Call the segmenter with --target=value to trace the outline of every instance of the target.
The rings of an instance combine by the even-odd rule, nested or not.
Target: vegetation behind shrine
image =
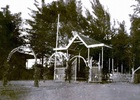
[[[30,9],[31,12],[30,15],[33,19],[28,19],[24,22],[21,17],[21,13],[11,14],[8,5],[5,11],[0,12],[0,78],[1,80],[4,70],[3,66],[11,50],[19,46],[27,43],[31,44],[33,49],[39,58],[47,58],[54,52],[53,49],[55,46],[57,26],[57,20],[58,14],[60,14],[59,35],[60,39],[59,40],[59,46],[65,46],[73,36],[73,32],[81,33],[82,34],[111,46],[112,46],[112,54],[108,54],[104,56],[112,56],[115,62],[115,66],[120,68],[123,63],[126,72],[129,72],[134,65],[135,69],[140,66],[140,28],[140,4],[139,0],[136,0],[138,5],[133,5],[134,13],[130,16],[131,26],[129,35],[126,30],[125,21],[121,22],[114,21],[114,23],[111,22],[111,15],[98,0],[91,0],[92,7],[92,11],[86,10],[86,12],[82,12],[82,3],[75,0],[68,0],[65,3],[64,0],[53,1],[53,2],[49,4],[45,4],[44,0],[42,0],[41,4],[35,1],[34,4],[36,6],[37,10]],[[10,62],[11,67],[9,75],[11,79],[28,79],[33,78],[33,73],[32,69],[26,69],[25,64],[18,62],[23,62],[23,60],[19,54],[15,54],[17,55],[13,56]],[[31,27],[24,29],[23,27],[24,23],[28,24]],[[106,48],[104,52],[109,52]],[[115,28],[117,23],[119,27]],[[25,30],[28,34],[24,34]],[[42,64],[44,63],[42,60]]]

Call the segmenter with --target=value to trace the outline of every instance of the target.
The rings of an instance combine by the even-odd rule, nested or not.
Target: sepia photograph
[[[140,100],[140,0],[0,0],[0,100]]]

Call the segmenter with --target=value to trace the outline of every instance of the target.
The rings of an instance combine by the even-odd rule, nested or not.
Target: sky
[[[118,20],[116,21],[122,22],[124,20],[126,24],[126,28],[129,34],[130,29],[129,31],[129,29],[131,24],[130,23],[130,19],[129,14],[132,14],[133,12],[133,8],[129,6],[136,4],[135,0],[100,0],[101,4],[105,7],[106,11],[107,9],[111,15],[111,22],[113,22],[113,20]],[[5,7],[6,5],[10,5],[10,10],[13,14],[14,13],[22,12],[22,17],[23,19],[27,19],[31,17],[27,14],[31,12],[30,11],[28,8],[35,9],[35,8],[34,4],[33,6],[34,0],[0,0],[0,11],[2,11],[1,7]],[[91,6],[90,1],[91,1],[93,0],[88,1],[90,0],[81,0],[83,4],[83,12],[85,7],[86,8],[90,10],[91,10]],[[53,1],[57,1],[55,0],[45,0],[46,3],[52,2]],[[42,1],[40,0],[36,0],[40,2]]]
[[[105,7],[106,10],[108,10],[111,16],[111,22],[113,22],[113,20],[119,20],[117,21],[122,22],[124,20],[126,24],[126,28],[128,33],[131,31],[129,29],[131,24],[130,23],[130,19],[129,14],[133,14],[133,9],[134,8],[130,7],[130,6],[137,3],[133,0],[100,0],[101,4]],[[6,7],[6,5],[10,5],[10,9],[11,13],[16,13],[20,12],[22,13],[21,17],[24,19],[27,19],[31,17],[27,14],[32,12],[27,8],[35,9],[35,8],[34,4],[33,6],[34,0],[0,0],[0,11],[2,11],[1,7]],[[83,4],[83,11],[84,11],[86,7],[87,9],[91,10],[91,5],[89,1],[90,0],[81,0]],[[47,3],[54,1],[55,0],[45,0],[46,4]],[[29,67],[32,66],[31,62],[29,66]],[[42,1],[40,0],[36,0],[40,2]]]

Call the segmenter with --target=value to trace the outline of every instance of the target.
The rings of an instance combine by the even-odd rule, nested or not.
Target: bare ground
[[[70,83],[64,82],[46,81],[44,84],[43,81],[40,81],[39,83],[40,87],[37,87],[39,88],[33,86],[33,81],[10,81],[8,85],[9,86],[4,87],[3,88],[2,83],[0,80],[0,100],[140,100],[140,84],[134,84],[123,82],[112,83],[104,84],[93,83],[79,82],[73,83],[75,82],[68,84]]]

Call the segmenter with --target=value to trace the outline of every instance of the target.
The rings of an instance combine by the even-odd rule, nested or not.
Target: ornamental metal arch
[[[35,66],[37,63],[37,58],[35,54],[35,53],[31,47],[27,44],[28,45],[22,45],[13,49],[9,54],[7,58],[7,60],[5,64],[6,69],[3,76],[3,86],[7,85],[7,81],[8,83],[7,78],[7,77],[9,69],[9,64],[8,63],[10,60],[12,56],[15,52],[20,51],[20,49],[29,48],[32,52],[35,59]],[[35,88],[36,87],[40,86],[38,84],[38,79],[35,79],[34,84]],[[37,69],[37,68],[36,66],[35,69],[35,73]],[[35,74],[36,76],[36,73]]]
[[[87,63],[87,62],[84,57],[80,56],[81,55],[77,55],[75,56],[70,59],[70,61],[73,60],[73,59],[78,57],[79,58],[83,59],[84,62],[86,66],[88,66]]]
[[[21,46],[14,48],[9,54],[7,58],[7,62],[9,62],[13,54],[23,48],[29,48],[33,53],[33,55],[35,59],[35,65],[37,63],[37,59],[36,55],[34,51],[30,46],[22,45]]]
[[[64,56],[66,60],[67,61],[68,61],[68,57],[66,56],[67,55],[62,52],[56,52],[54,53],[49,57],[48,64],[50,64],[52,57],[58,55],[56,54]]]

